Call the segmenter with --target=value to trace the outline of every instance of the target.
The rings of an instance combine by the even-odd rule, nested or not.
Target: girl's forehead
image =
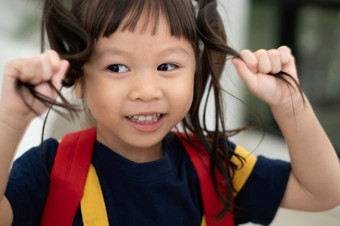
[[[141,14],[135,22],[133,28],[131,28],[131,14],[127,14],[115,32],[114,32],[108,36],[102,36],[96,39],[95,43],[97,48],[112,42],[119,43],[127,42],[133,38],[136,40],[140,39],[146,35],[152,36],[156,38],[160,36],[163,38],[168,38],[182,39],[178,37],[175,37],[171,34],[170,25],[165,15],[161,14],[157,16],[157,19],[154,15],[150,15],[145,9]]]
[[[176,49],[180,46],[184,46],[191,50],[193,47],[191,43],[184,37],[178,37],[171,34],[170,27],[168,23],[164,18],[160,18],[158,21],[146,22],[142,19],[137,23],[135,28],[133,31],[126,29],[119,28],[113,33],[107,37],[102,37],[98,39],[95,44],[94,49],[96,53],[104,51],[113,47],[116,50],[113,52],[124,52],[128,51],[133,52],[139,49],[143,48],[145,50],[144,54],[148,52],[149,53],[158,49],[168,48],[171,49]],[[145,49],[144,47],[148,47],[149,49]]]
[[[169,34],[171,33],[169,21],[167,16],[162,12],[157,12],[159,13],[154,12],[144,9],[138,18],[134,18],[134,16],[132,12],[128,13],[124,18],[118,28],[118,30],[123,31],[129,30],[130,31],[138,33],[142,33],[149,32],[154,35],[156,35],[159,30],[160,26],[164,32],[165,29]]]
[[[97,39],[94,46],[92,57],[99,59],[99,58],[107,56],[131,56],[140,53],[145,56],[147,52],[149,57],[153,55],[162,56],[172,54],[172,55],[185,53],[186,54],[193,55],[194,49],[192,43],[188,41],[185,37],[178,37],[171,34],[169,23],[164,16],[160,16],[157,21],[148,20],[146,15],[142,15],[137,23],[135,28],[133,31],[129,29],[123,29],[124,23],[113,33],[110,36]]]
[[[169,28],[172,35],[179,37],[183,37],[193,42],[197,40],[195,14],[190,0],[125,0],[101,0],[103,1],[93,0],[102,6],[100,7],[95,7],[97,12],[92,12],[94,8],[85,10],[80,12],[82,16],[85,28],[95,40],[103,36],[107,37],[119,29],[133,31],[138,28],[139,32],[143,32],[151,29],[153,33],[156,33],[160,24],[165,22]],[[98,11],[97,8],[101,8]]]

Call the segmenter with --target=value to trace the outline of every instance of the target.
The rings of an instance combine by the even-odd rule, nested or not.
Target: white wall
[[[39,44],[37,40],[37,36],[33,34],[25,40],[17,40],[13,31],[14,28],[18,27],[21,22],[23,22],[19,20],[22,19],[17,15],[29,8],[28,4],[27,6],[22,2],[14,1],[0,0],[0,42],[0,61],[1,83],[2,78],[2,74],[5,63],[12,59],[20,57],[26,57],[34,55],[39,53]],[[39,119],[35,119],[32,123],[29,129],[20,145],[19,150],[17,153],[20,154],[29,147],[39,144],[39,136],[41,129],[41,123]]]
[[[220,4],[219,11],[222,17],[227,35],[228,39],[228,44],[233,48],[238,51],[243,50],[246,46],[248,25],[248,21],[250,2],[249,0],[239,0],[235,1],[229,0],[220,0]],[[230,56],[226,65],[224,74],[222,78],[222,85],[226,91],[238,98],[242,99],[246,90],[243,83],[232,65],[231,65]],[[230,95],[225,93],[225,111],[226,117],[227,129],[234,129],[242,126],[243,122],[243,114],[244,108],[243,104]],[[210,123],[212,126],[214,118],[212,116]]]

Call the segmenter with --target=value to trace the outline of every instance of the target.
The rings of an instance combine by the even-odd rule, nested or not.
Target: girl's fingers
[[[54,51],[50,50],[39,56],[41,57],[42,65],[42,71],[41,78],[40,82],[51,80],[53,75],[54,74],[58,71],[61,65],[61,59],[60,59],[58,54]]]
[[[62,73],[66,72],[68,66],[65,66],[65,62],[61,63],[62,61],[58,55],[55,51],[50,50],[38,56],[32,58],[24,59],[19,59],[12,62],[8,65],[8,75],[23,82],[28,83],[35,85],[51,80],[54,74],[58,72]]]
[[[58,88],[60,87],[61,83],[62,80],[65,74],[66,74],[69,67],[69,62],[66,60],[61,60],[60,63],[58,70],[55,72],[52,78],[52,81],[54,85]]]
[[[59,70],[59,65],[60,67],[61,60],[57,52],[53,51],[54,50],[50,50],[46,52],[45,53],[49,60],[52,71],[55,72]]]
[[[258,72],[258,60],[254,54],[249,50],[244,50],[240,52],[240,55],[243,61],[247,66],[251,72],[256,73]]]
[[[55,98],[57,94],[55,91],[47,82],[51,81],[56,88],[59,89],[61,85],[61,81],[68,69],[69,65],[69,61],[60,59],[59,55],[54,51],[50,50],[35,57],[30,58],[13,60],[6,65],[4,69],[4,76],[2,90],[2,97],[0,100],[2,106],[16,114],[25,115],[33,115],[35,114],[30,114],[32,109],[38,114],[42,113],[47,109],[45,105],[41,103],[25,89],[17,90],[17,82],[19,81],[33,85],[36,92],[48,98]],[[28,103],[32,108],[27,107],[26,103]]]
[[[30,59],[21,59],[15,60],[9,64],[8,68],[10,72],[13,68],[12,73],[7,74],[15,79],[18,79],[23,82],[30,82],[34,76],[41,73],[40,70],[41,67],[38,67],[39,60],[37,57]]]
[[[272,69],[272,65],[268,55],[268,52],[265,50],[262,49],[257,51],[254,54],[257,59],[258,63],[258,72],[261,73],[266,74],[271,73]]]
[[[289,47],[285,46],[280,46],[282,47],[278,48],[278,51],[280,55],[281,63],[283,65],[285,65],[295,60],[294,59],[294,58],[292,54],[291,53],[291,49]]]
[[[38,70],[40,70],[40,74],[37,73],[30,82],[34,84],[38,84],[42,82],[50,80],[50,79],[52,76],[53,71],[52,70],[51,63],[50,63],[48,55],[45,54],[40,56],[40,60],[41,68],[38,67]]]
[[[255,74],[259,73],[268,74],[276,74],[286,69],[286,66],[293,62],[294,62],[294,58],[291,53],[291,50],[287,46],[283,46],[277,49],[272,49],[267,51],[262,49],[255,52],[254,53],[249,50],[245,50],[241,51],[240,55],[242,59],[247,66],[250,71]]]
[[[250,70],[249,66],[247,65],[243,59],[237,58],[233,58],[232,61],[238,73],[242,79],[250,89],[257,84],[257,79],[255,75],[254,77],[254,72]]]
[[[280,55],[282,69],[281,70],[289,74],[295,78],[298,81],[297,71],[296,70],[295,59],[291,52],[291,49],[286,46],[283,46],[277,49]]]
[[[279,51],[275,49],[272,49],[267,52],[269,60],[270,60],[271,65],[271,69],[270,73],[275,74],[279,73],[282,69],[281,63],[281,59]]]

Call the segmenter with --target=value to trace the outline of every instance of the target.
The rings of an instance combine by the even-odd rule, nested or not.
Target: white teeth
[[[154,115],[147,115],[143,116],[145,115],[137,116],[128,116],[129,119],[134,122],[145,124],[157,122],[160,119],[161,115],[162,114],[156,114]]]

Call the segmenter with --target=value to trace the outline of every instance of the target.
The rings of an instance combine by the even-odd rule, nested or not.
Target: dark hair
[[[147,15],[152,15],[154,20],[154,29],[157,29],[157,18],[161,15],[165,16],[169,23],[172,36],[185,38],[191,43],[195,51],[197,69],[195,75],[193,103],[187,115],[182,121],[186,139],[190,144],[194,145],[189,133],[195,134],[210,156],[210,173],[214,187],[224,208],[215,218],[219,221],[225,214],[233,209],[232,196],[234,189],[231,182],[238,167],[229,160],[234,155],[244,163],[244,159],[228,148],[227,134],[225,126],[225,119],[223,109],[222,90],[220,80],[227,56],[239,57],[238,53],[227,44],[227,39],[223,24],[217,9],[217,0],[211,0],[112,0],[73,0],[70,7],[66,6],[63,0],[46,0],[44,4],[42,26],[42,51],[44,44],[44,36],[46,31],[51,48],[57,51],[61,57],[70,62],[70,68],[61,85],[65,87],[71,87],[78,81],[82,81],[83,73],[83,66],[91,55],[95,41],[103,37],[107,37],[116,31],[119,25],[123,30],[127,29],[133,31],[143,11],[148,9]],[[214,98],[215,106],[215,127],[212,131],[207,128],[205,112],[201,117],[199,111],[203,108],[206,113],[208,97],[212,94]],[[221,183],[215,178],[218,172],[224,177],[224,189],[220,189]],[[64,99],[60,105],[70,110],[74,110]],[[55,100],[47,100],[42,97],[41,101],[51,104]],[[290,86],[290,82],[280,74],[281,78]],[[31,89],[32,93],[36,94],[33,88],[28,85],[25,87]],[[204,97],[204,90],[208,90],[208,95]],[[240,130],[230,131],[236,133]],[[196,151],[200,152],[197,146]]]

